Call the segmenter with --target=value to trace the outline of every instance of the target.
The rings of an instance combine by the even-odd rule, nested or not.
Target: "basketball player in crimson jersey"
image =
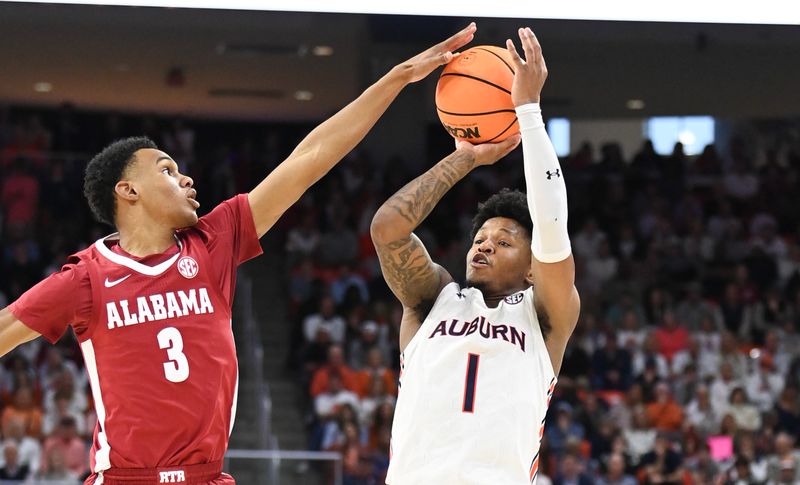
[[[530,29],[520,29],[519,36],[525,54],[522,60],[510,39],[507,43],[515,73],[511,93],[522,133],[497,144],[474,145],[459,141],[456,151],[396,193],[377,212],[372,223],[371,232],[385,279],[404,307],[400,333],[401,365],[400,385],[392,432],[388,485],[431,484],[520,485],[535,482],[539,463],[538,454],[546,413],[568,340],[574,329],[579,313],[579,297],[574,286],[574,266],[568,233],[566,190],[557,157],[545,131],[538,103],[547,72],[539,43]],[[434,263],[413,230],[425,219],[446,192],[475,167],[493,164],[516,147],[522,141],[527,195],[505,189],[480,205],[473,222],[472,245],[467,255],[467,287],[461,288],[444,268]]]
[[[199,220],[196,211],[199,206],[191,178],[179,172],[175,161],[144,137],[117,141],[98,154],[87,166],[84,192],[97,218],[118,228],[118,232],[71,256],[61,271],[44,280],[0,312],[0,355],[40,335],[55,343],[71,324],[78,339],[88,371],[98,419],[90,459],[92,473],[86,484],[181,483],[232,484],[234,479],[220,471],[235,417],[238,374],[231,324],[231,310],[237,265],[262,253],[258,240],[296,200],[360,141],[406,84],[418,81],[453,58],[452,52],[472,40],[476,28],[473,23],[458,33],[392,69],[352,103],[311,132],[283,163],[250,192],[225,201]]]

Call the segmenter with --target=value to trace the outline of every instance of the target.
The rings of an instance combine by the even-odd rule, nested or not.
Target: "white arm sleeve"
[[[572,252],[567,227],[567,197],[563,174],[555,151],[545,129],[540,107],[536,102],[516,107],[521,133],[528,205],[533,225],[531,246],[533,254],[538,261],[549,263],[559,262],[567,258]]]

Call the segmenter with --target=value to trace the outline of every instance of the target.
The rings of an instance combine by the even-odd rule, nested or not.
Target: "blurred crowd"
[[[624,157],[619,144],[585,145],[561,160],[570,203],[570,228],[583,312],[566,354],[548,416],[542,450],[539,484],[800,484],[800,216],[800,123],[752,123],[732,132],[723,146],[709,145],[700,155],[687,156],[678,142],[671,154],[658,155],[647,140],[633,156]],[[271,233],[284,249],[286,299],[292,338],[287,366],[305,395],[309,449],[343,452],[346,485],[382,484],[389,461],[389,443],[399,370],[398,333],[402,310],[384,283],[369,235],[370,220],[382,201],[438,159],[415,164],[399,159],[384,160],[357,149],[294,206]],[[121,135],[148,134],[194,178],[206,210],[234,193],[246,191],[286,155],[307,130],[307,126],[217,123],[85,112],[66,106],[56,110],[0,109],[0,197],[2,212],[0,247],[0,308],[62,264],[65,256],[110,231],[93,223],[82,197],[82,171],[89,156]],[[86,452],[95,419],[78,348],[69,334],[54,348],[38,340],[3,358],[1,370],[3,477],[84,476],[87,472]],[[477,169],[446,196],[417,233],[434,259],[463,282],[469,229],[477,204],[502,187],[525,189],[519,150],[495,166]]]

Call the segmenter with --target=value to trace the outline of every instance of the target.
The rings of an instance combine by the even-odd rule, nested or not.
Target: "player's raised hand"
[[[475,158],[475,166],[491,165],[501,159],[516,148],[519,144],[521,139],[520,135],[516,134],[500,142],[494,143],[485,143],[478,145],[474,145],[470,142],[459,140],[456,141],[456,147],[457,151],[463,150],[472,154]]]
[[[424,78],[438,67],[448,63],[454,56],[453,52],[472,41],[476,30],[476,25],[473,21],[468,26],[444,41],[437,44],[417,55],[409,59],[398,66],[407,76],[407,80],[409,83],[418,81]]]
[[[539,102],[540,94],[548,73],[538,40],[531,29],[526,27],[518,30],[519,35],[524,55],[524,59],[520,56],[511,38],[506,41],[507,48],[512,57],[515,73],[511,93],[514,106],[519,106],[529,103]]]

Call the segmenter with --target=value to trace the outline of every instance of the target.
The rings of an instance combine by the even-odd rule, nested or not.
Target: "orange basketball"
[[[447,131],[455,138],[477,144],[489,142],[498,142],[520,131],[511,97],[511,89],[514,72],[510,55],[506,49],[493,46],[476,46],[462,53],[445,66],[437,85],[435,101],[439,118]]]

